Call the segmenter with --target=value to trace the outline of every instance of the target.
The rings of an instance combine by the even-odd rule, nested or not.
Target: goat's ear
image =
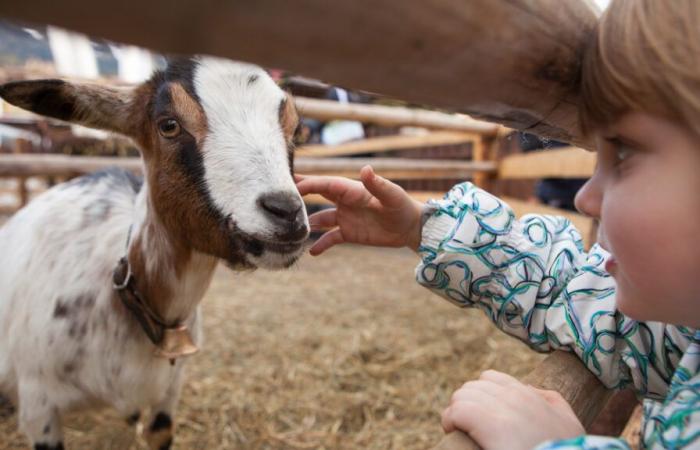
[[[133,89],[119,89],[93,84],[78,84],[55,79],[45,80],[19,81],[0,85],[0,97],[11,104],[38,114],[89,127],[112,131],[132,136],[134,124],[129,121],[131,101],[133,97]]]

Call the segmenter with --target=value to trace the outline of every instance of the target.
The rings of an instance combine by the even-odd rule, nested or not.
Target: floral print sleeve
[[[585,253],[580,235],[567,219],[553,216],[527,215],[518,220],[504,202],[469,183],[463,183],[453,188],[442,200],[428,202],[435,210],[424,225],[420,253],[422,260],[416,270],[417,281],[458,306],[479,308],[501,329],[543,352],[559,349],[574,351],[581,359],[609,388],[634,387],[639,394],[659,400],[666,396],[672,375],[694,331],[656,323],[635,321],[616,311],[614,282],[604,269],[608,253],[597,244]]]

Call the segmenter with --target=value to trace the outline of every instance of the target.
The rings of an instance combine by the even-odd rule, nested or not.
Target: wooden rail
[[[299,158],[295,163],[295,170],[299,173],[353,177],[358,177],[360,169],[370,163],[380,175],[393,179],[417,179],[446,178],[465,179],[471,177],[476,171],[495,172],[496,164],[489,161],[479,162],[391,158]],[[140,158],[96,157],[56,155],[9,154],[0,156],[0,177],[55,176],[73,176],[92,172],[112,166],[116,166],[135,172],[143,170]]]
[[[550,355],[522,380],[525,384],[530,384],[541,389],[554,390],[560,393],[572,407],[578,418],[585,427],[589,426],[601,411],[612,394],[610,390],[606,389],[594,375],[583,364],[577,356],[563,351],[557,351]],[[460,431],[447,434],[433,450],[480,450],[479,446],[466,434]]]
[[[386,126],[413,126],[491,135],[496,135],[502,127],[497,124],[476,120],[464,114],[453,114],[437,111],[397,106],[390,106],[350,103],[340,103],[336,101],[297,97],[294,102],[302,116],[322,121],[339,120],[352,120]]]
[[[118,2],[103,0],[19,1],[0,2],[0,15],[24,21],[57,25],[116,41],[139,45],[167,53],[185,54],[198,53],[217,55],[283,69],[342,86],[373,92],[419,104],[463,112],[476,117],[579,145],[585,144],[578,128],[577,110],[581,51],[596,20],[596,15],[586,3],[580,0],[367,0],[346,1],[306,0],[291,2],[284,0],[173,2],[169,0],[122,0]],[[188,33],[181,33],[185,23]]]
[[[366,153],[380,153],[389,151],[425,147],[474,143],[481,139],[481,135],[470,133],[447,131],[436,131],[424,134],[384,136],[364,139],[336,145],[304,145],[295,150],[295,155],[299,157],[326,157],[343,156]]]

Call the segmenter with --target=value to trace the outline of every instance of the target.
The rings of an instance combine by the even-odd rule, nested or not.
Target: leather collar
[[[160,357],[168,358],[173,364],[176,358],[193,354],[199,350],[193,341],[187,326],[181,323],[168,324],[155,312],[148,305],[136,289],[136,282],[127,257],[121,257],[113,273],[113,287],[117,292],[123,304],[137,321],[149,339],[156,347],[155,354]]]

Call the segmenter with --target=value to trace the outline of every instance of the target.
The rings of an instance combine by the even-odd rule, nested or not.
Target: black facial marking
[[[256,74],[249,76],[247,84],[250,85],[254,83],[254,82],[258,80],[259,76]]]
[[[163,412],[159,412],[154,419],[150,427],[150,432],[155,432],[163,429],[167,429],[171,428],[172,424],[172,420],[168,414]]]
[[[196,69],[199,64],[196,59],[188,57],[176,57],[168,59],[167,67],[163,73],[165,82],[176,82],[182,85],[187,93],[199,103],[199,99],[194,86],[194,78]]]
[[[75,107],[73,100],[65,92],[63,87],[68,84],[61,80],[41,80],[39,81],[23,81],[11,82],[0,86],[0,96],[7,101],[22,108],[30,110],[39,114],[56,118],[62,120],[68,121],[74,117]]]

